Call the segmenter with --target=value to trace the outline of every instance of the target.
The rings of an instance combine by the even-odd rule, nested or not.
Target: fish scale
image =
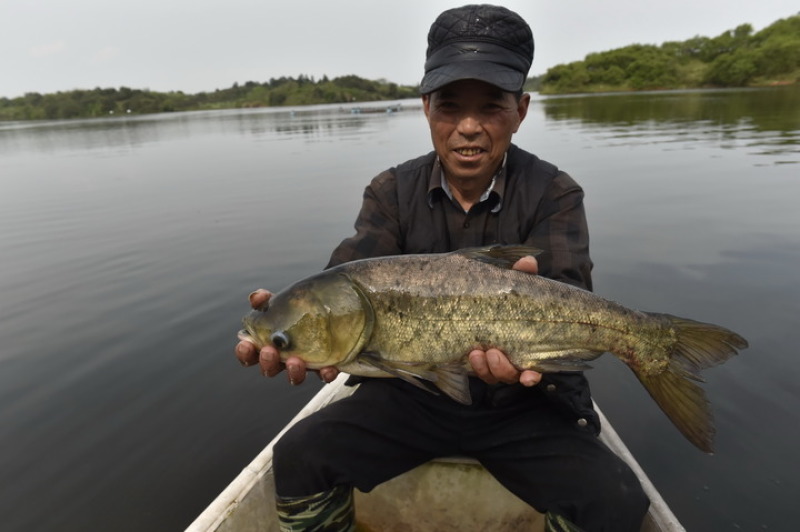
[[[595,358],[603,351],[624,348],[614,344],[622,336],[612,325],[638,321],[635,313],[611,302],[596,311],[597,299],[584,297],[583,290],[563,284],[556,289],[551,281],[521,272],[504,270],[455,254],[441,258],[434,255],[406,256],[406,260],[386,260],[381,264],[354,264],[347,274],[357,280],[372,304],[376,325],[366,350],[381,353],[390,361],[413,361],[420,350],[428,353],[427,360],[433,362],[449,362],[459,353],[463,358],[473,349],[500,348],[519,368],[529,368],[551,356],[562,359],[564,351],[575,352],[575,343],[584,348],[586,357]],[[407,263],[415,263],[425,280],[407,284],[402,290],[396,287],[395,280],[408,275]],[[464,275],[445,276],[440,272],[453,270]],[[514,290],[509,289],[509,282],[513,282]]]

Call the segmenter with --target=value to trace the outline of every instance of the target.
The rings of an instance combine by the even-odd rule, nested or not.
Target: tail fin
[[[702,388],[693,381],[703,382],[699,374],[700,370],[720,364],[749,345],[745,339],[732,331],[712,324],[703,323],[668,315],[661,315],[671,322],[677,333],[677,341],[670,356],[670,361],[666,370],[656,375],[648,375],[637,373],[637,376],[653,398],[673,423],[690,442],[705,452],[713,453],[713,439],[715,432],[710,405]]]

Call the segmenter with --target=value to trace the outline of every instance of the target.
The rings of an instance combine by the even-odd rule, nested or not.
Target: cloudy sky
[[[82,88],[126,86],[161,91],[180,90],[190,93],[228,87],[235,82],[265,81],[272,77],[307,75],[315,77],[355,74],[368,79],[384,79],[403,84],[416,84],[421,77],[428,28],[440,11],[466,2],[447,0],[201,0],[138,0],[134,2],[115,2],[107,0],[0,0],[0,96],[13,97],[29,92],[43,93]],[[540,74],[556,64],[582,59],[586,54],[636,43],[658,44],[670,40],[684,40],[697,35],[714,36],[747,22],[757,30],[800,11],[797,0],[756,0],[744,2],[717,0],[495,0],[521,14],[532,27],[537,47],[531,74]]]

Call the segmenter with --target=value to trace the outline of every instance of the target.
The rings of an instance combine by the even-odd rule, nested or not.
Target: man
[[[476,376],[469,379],[473,404],[467,407],[443,396],[436,396],[397,379],[357,379],[362,384],[353,395],[310,416],[284,435],[275,449],[274,470],[282,530],[353,530],[352,487],[368,491],[378,484],[438,456],[467,455],[478,459],[502,484],[545,515],[548,530],[606,530],[618,532],[638,530],[649,503],[632,471],[597,439],[599,427],[586,380],[581,373],[541,375],[532,371],[519,372],[496,348],[467,354]],[[355,224],[356,234],[335,248],[328,267],[360,258],[409,253],[432,253],[488,244],[525,244],[545,250],[539,262],[529,257],[518,262],[514,268],[591,289],[587,231],[580,187],[563,171],[510,143],[529,110],[530,96],[521,92],[533,58],[533,38],[529,26],[516,14],[502,7],[475,5],[445,11],[434,21],[429,34],[425,73],[420,89],[435,151],[379,174],[366,189],[363,204]],[[244,341],[237,346],[237,356],[245,366],[259,363],[265,375],[274,376],[283,368],[276,348],[268,346],[259,351]],[[290,358],[284,363],[291,383],[301,383],[307,373],[301,360]],[[258,308],[268,303],[268,291],[251,293],[251,304]],[[336,368],[324,368],[319,372],[325,382],[335,378]]]

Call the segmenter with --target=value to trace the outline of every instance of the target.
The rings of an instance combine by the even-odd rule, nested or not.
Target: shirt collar
[[[506,169],[507,153],[506,153],[500,168],[493,177],[491,182],[479,199],[478,204],[486,201],[491,197],[492,193],[496,194],[498,198],[496,205],[491,209],[492,214],[501,211],[506,178]],[[455,202],[452,192],[444,176],[443,168],[437,155],[429,182],[429,186],[427,195],[429,207],[433,208],[435,195],[437,190],[442,191],[450,200]]]

